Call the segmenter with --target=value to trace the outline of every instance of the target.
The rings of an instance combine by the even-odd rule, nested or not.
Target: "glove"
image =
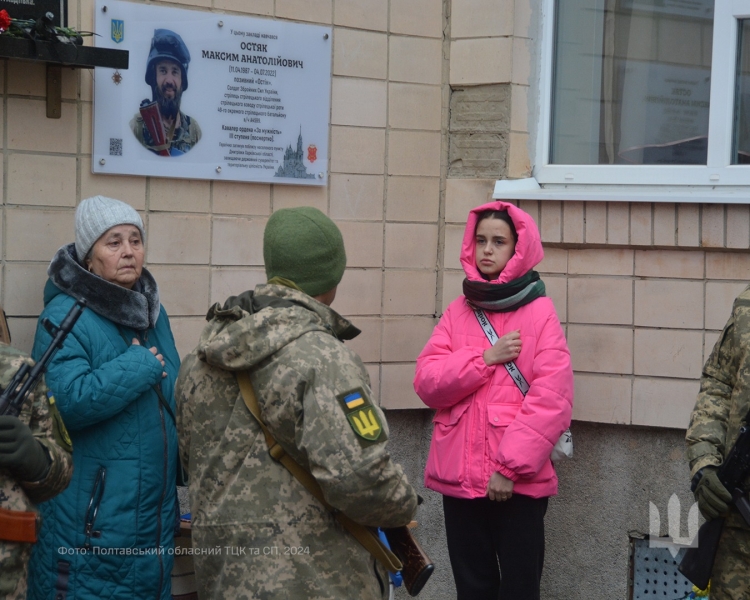
[[[48,454],[40,443],[34,438],[30,428],[16,417],[10,416],[0,416],[0,468],[6,468],[20,481],[32,482],[41,480],[46,473],[51,462]]]
[[[720,481],[717,473],[717,469],[713,467],[704,467],[702,470],[702,475],[695,489],[695,497],[698,503],[701,513],[709,520],[714,519],[727,512],[729,508],[729,504],[732,500],[732,495]]]

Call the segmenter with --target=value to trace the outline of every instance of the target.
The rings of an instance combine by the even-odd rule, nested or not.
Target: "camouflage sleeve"
[[[692,475],[705,466],[721,464],[725,453],[727,426],[732,400],[732,394],[737,380],[739,363],[739,350],[736,346],[735,324],[738,310],[747,310],[747,307],[739,307],[736,301],[733,313],[716,343],[703,369],[699,394],[694,408],[691,414],[689,427],[686,435],[687,453]]]
[[[36,504],[48,500],[63,491],[68,485],[72,476],[73,468],[70,439],[54,402],[54,398],[48,395],[48,390],[43,380],[38,385],[30,398],[31,413],[28,424],[34,436],[46,449],[51,459],[49,470],[44,478],[36,482],[22,482],[22,485],[30,500]]]
[[[190,401],[191,394],[185,387],[196,359],[195,353],[191,353],[182,362],[175,387],[176,423],[178,432],[179,450],[179,454],[181,463],[186,472],[189,472],[189,459],[194,406]]]
[[[194,129],[193,135],[195,139],[195,143],[196,143],[200,140],[202,136],[202,132],[198,123],[195,119],[191,118]]]
[[[145,140],[143,134],[143,130],[144,126],[143,119],[139,112],[134,115],[134,116],[129,123],[131,129],[135,136],[141,144],[145,146]]]
[[[334,356],[328,355],[328,369],[320,365],[313,377],[305,376],[306,385],[303,392],[304,419],[298,423],[296,434],[298,448],[306,455],[311,472],[320,485],[328,502],[354,520],[368,526],[396,527],[407,524],[415,514],[417,506],[417,496],[401,467],[392,460],[387,449],[388,428],[382,411],[371,402],[371,394],[364,367],[340,344],[340,353]],[[351,404],[358,404],[350,410],[346,408],[346,399],[359,395]]]
[[[29,499],[35,503],[47,500],[62,492],[67,486],[72,476],[72,464],[70,439],[54,403],[48,396],[48,390],[43,376],[34,390],[27,396],[18,418],[28,425],[36,439],[44,446],[51,460],[50,466],[45,476],[38,482],[20,482]],[[33,366],[33,362],[27,355],[4,343],[0,343],[0,387],[4,388],[9,384],[17,370],[25,363]]]

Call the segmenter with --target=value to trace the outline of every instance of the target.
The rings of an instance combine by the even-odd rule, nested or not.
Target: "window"
[[[544,63],[541,76],[541,124],[534,177],[542,184],[656,185],[667,186],[702,186],[704,190],[720,187],[746,186],[750,180],[750,0],[546,0],[543,39]],[[749,201],[745,189],[742,202]]]

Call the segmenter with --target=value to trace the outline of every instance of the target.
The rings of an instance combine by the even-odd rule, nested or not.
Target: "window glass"
[[[735,112],[733,164],[750,164],[750,20],[744,19],[739,21],[738,44],[738,55],[736,79]]]
[[[593,164],[706,165],[707,154],[714,0],[559,0],[556,5],[550,149],[550,164]]]

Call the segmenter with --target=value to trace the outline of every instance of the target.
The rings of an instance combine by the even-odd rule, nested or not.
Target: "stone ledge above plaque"
[[[71,43],[24,39],[11,36],[0,35],[0,58],[24,60],[47,63],[47,84],[46,89],[48,118],[61,118],[61,66],[76,68],[86,68],[105,67],[115,69],[127,69],[129,64],[129,51],[108,48],[84,46]]]
[[[6,58],[36,61],[81,68],[105,67],[119,69],[127,69],[129,62],[129,52],[125,50],[86,46],[81,46],[70,43],[42,41],[37,41],[9,36],[0,35],[0,58]]]

